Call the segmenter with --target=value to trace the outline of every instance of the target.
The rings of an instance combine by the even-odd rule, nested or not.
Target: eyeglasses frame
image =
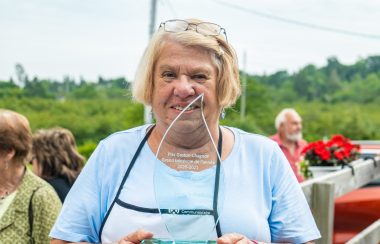
[[[179,21],[187,23],[187,26],[185,30],[182,31],[184,31],[193,30],[200,34],[204,35],[205,36],[218,36],[222,34],[224,34],[226,42],[228,42],[226,31],[224,28],[217,24],[210,22],[191,23],[187,22],[189,21],[178,19],[173,19],[162,22],[161,21],[159,28],[164,27],[164,31],[172,33],[176,33],[181,31],[172,31],[166,30],[165,25],[168,21],[169,22]],[[200,25],[201,24],[211,24],[219,27],[220,29],[218,34],[205,34],[198,31],[198,25]],[[191,26],[196,27],[191,29],[190,29],[189,27]]]

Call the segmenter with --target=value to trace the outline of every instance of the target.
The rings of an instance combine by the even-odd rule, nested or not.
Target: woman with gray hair
[[[226,36],[225,29],[216,24],[193,19],[177,20],[164,21],[151,40],[140,63],[134,84],[133,94],[136,100],[151,106],[156,121],[155,125],[146,125],[113,134],[100,143],[79,176],[67,197],[62,212],[51,233],[52,243],[82,242],[137,243],[149,238],[166,238],[175,242],[182,241],[172,236],[175,231],[182,233],[182,240],[194,240],[198,234],[211,225],[210,238],[220,244],[235,243],[281,242],[306,243],[320,237],[306,200],[286,160],[276,143],[262,136],[251,134],[238,129],[219,125],[224,109],[233,105],[240,94],[239,72],[236,55]],[[209,208],[202,207],[210,203],[210,198],[212,203]],[[224,201],[218,201],[222,194]],[[188,233],[197,230],[193,236]],[[197,162],[188,166],[187,162]]]

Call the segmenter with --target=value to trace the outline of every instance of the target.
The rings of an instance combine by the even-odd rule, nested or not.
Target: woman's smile
[[[196,107],[193,105],[191,105],[186,108],[187,107],[183,107],[179,105],[175,105],[177,106],[171,107],[177,110],[182,111],[186,109],[186,111],[191,111]]]

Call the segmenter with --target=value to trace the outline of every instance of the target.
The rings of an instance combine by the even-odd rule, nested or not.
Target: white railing
[[[369,244],[373,243],[375,244],[379,243],[380,239],[380,219],[376,221],[368,227],[353,238],[346,243],[347,244]]]
[[[333,240],[334,210],[334,199],[347,193],[357,189],[367,184],[371,181],[380,177],[380,157],[365,160],[361,158],[351,163],[356,174],[352,175],[352,170],[348,168],[314,179],[301,183],[302,188],[306,198],[311,208],[318,227],[321,233],[322,237],[317,243],[326,244],[331,244]],[[376,243],[380,242],[380,223],[375,222],[373,227],[372,225],[355,237],[352,243]],[[365,240],[371,240],[371,242],[365,242]]]

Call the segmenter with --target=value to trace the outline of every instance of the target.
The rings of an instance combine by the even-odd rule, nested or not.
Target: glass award
[[[210,128],[206,120],[203,109],[203,93],[185,107],[175,106],[179,113],[169,126],[162,138],[157,150],[153,181],[156,200],[162,220],[168,233],[168,237],[153,236],[157,239],[144,240],[144,243],[214,243],[217,238],[218,222],[223,206],[224,190],[224,180],[220,154],[218,147],[221,132],[219,128]]]

